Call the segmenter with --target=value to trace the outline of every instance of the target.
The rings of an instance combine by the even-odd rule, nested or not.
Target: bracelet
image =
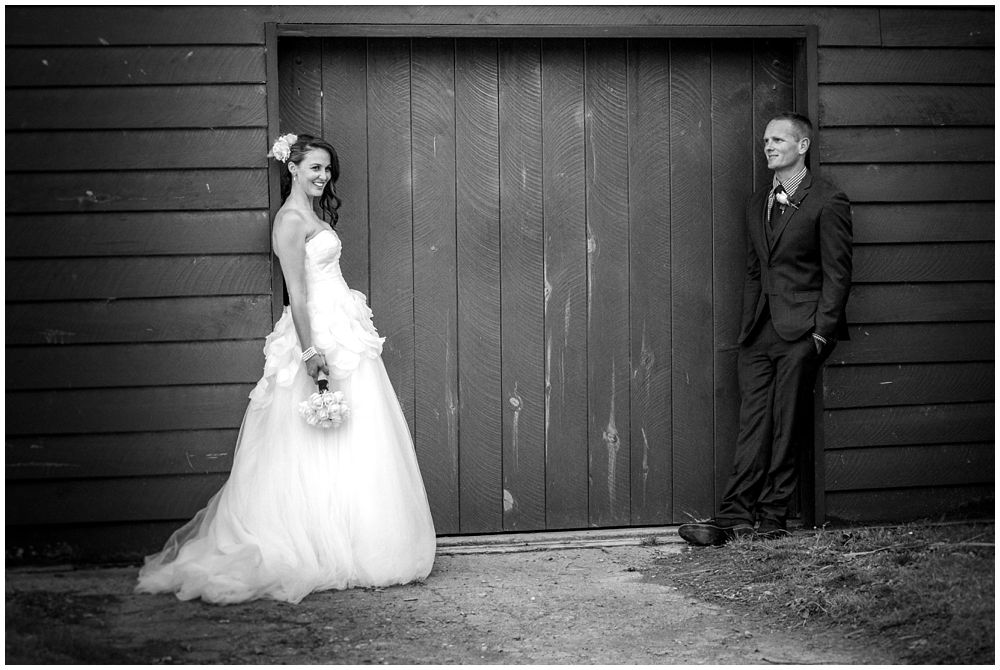
[[[301,358],[303,362],[307,361],[309,359],[318,354],[317,350],[312,345],[301,353]]]

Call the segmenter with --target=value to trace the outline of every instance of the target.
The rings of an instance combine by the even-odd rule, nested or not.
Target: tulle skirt
[[[298,404],[317,389],[299,364],[276,384],[276,369],[259,384],[243,420],[230,477],[224,486],[195,517],[171,536],[162,551],[146,558],[136,591],[149,593],[172,592],[184,600],[197,598],[216,603],[235,603],[264,597],[296,603],[312,591],[401,584],[427,577],[432,568],[436,544],[434,527],[407,425],[380,357],[363,357],[349,378],[332,381],[332,389],[342,390],[352,411],[341,427],[324,429],[308,425],[298,412]],[[287,312],[267,344],[273,349],[295,335]],[[298,342],[287,351],[293,361]]]

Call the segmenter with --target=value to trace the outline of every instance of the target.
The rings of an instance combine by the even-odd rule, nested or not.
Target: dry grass
[[[769,542],[741,540],[719,548],[694,548],[661,561],[672,581],[700,597],[750,609],[770,617],[779,626],[833,625],[849,627],[849,636],[866,636],[895,650],[901,662],[927,664],[950,663],[994,663],[994,587],[995,559],[993,522],[968,524],[915,524],[886,528],[858,528],[795,532],[791,537]]]

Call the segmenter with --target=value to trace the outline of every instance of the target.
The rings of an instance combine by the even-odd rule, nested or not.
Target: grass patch
[[[848,636],[869,637],[894,650],[902,662],[925,664],[952,663],[993,664],[994,658],[995,615],[994,608],[995,551],[993,522],[948,525],[914,524],[884,528],[857,528],[794,532],[790,537],[767,542],[742,539],[718,548],[693,548],[657,561],[667,572],[662,576],[699,598],[751,610],[768,617],[779,626],[837,625],[849,627]]]

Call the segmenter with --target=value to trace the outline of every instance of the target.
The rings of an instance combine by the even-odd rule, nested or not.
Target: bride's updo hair
[[[338,212],[341,202],[336,193],[335,184],[339,177],[339,160],[336,150],[327,142],[322,139],[307,135],[299,135],[297,141],[290,146],[290,153],[287,162],[299,165],[307,153],[312,150],[318,149],[326,151],[330,157],[331,178],[325,185],[319,200],[320,215],[335,228],[339,217]],[[285,165],[281,175],[281,197],[283,203],[291,192],[292,175]]]

